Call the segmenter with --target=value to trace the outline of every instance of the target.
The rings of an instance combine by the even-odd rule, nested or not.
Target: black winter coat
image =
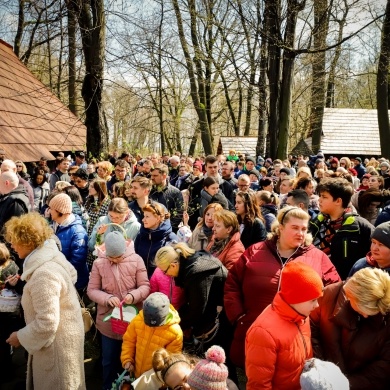
[[[194,336],[198,336],[210,330],[213,326],[215,321],[217,310],[217,306],[223,306],[224,285],[227,277],[227,270],[218,259],[212,256],[207,251],[197,251],[195,254],[187,258],[180,257],[180,264],[179,273],[175,280],[176,286],[183,288],[185,296],[185,304],[179,310],[181,321],[180,325],[184,331],[192,327]]]

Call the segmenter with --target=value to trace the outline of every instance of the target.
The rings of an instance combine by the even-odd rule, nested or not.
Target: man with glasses
[[[168,166],[159,163],[151,172],[151,177],[153,185],[150,195],[151,199],[164,205],[170,214],[170,218],[173,232],[177,232],[180,223],[181,223],[183,215],[183,204],[184,202],[182,194],[180,190],[170,184],[168,180]]]
[[[112,188],[114,184],[121,181],[125,182],[130,180],[129,171],[130,167],[128,163],[124,160],[118,159],[115,165],[114,176],[107,183],[107,189],[109,193],[112,193]]]
[[[50,191],[53,191],[58,180],[59,181],[71,182],[71,179],[68,173],[68,170],[70,165],[70,161],[66,158],[60,158],[62,159],[57,159],[56,162],[57,163],[55,172],[50,176]]]

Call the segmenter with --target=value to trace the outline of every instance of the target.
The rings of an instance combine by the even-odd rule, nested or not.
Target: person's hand
[[[134,365],[129,362],[128,362],[122,367],[125,369],[130,372],[134,372]]]
[[[108,304],[112,307],[119,307],[120,303],[120,302],[119,298],[113,296],[108,299]]]
[[[16,274],[14,275],[12,275],[7,278],[5,282],[10,284],[11,286],[15,286],[20,277],[20,275]]]
[[[6,341],[9,344],[13,347],[19,347],[21,345],[18,338],[17,333],[18,332],[13,332]]]
[[[103,234],[105,233],[107,229],[107,225],[103,225],[99,226],[97,230],[98,234]]]
[[[124,301],[124,303],[127,304],[133,304],[134,302],[134,296],[130,293],[129,293],[125,296]]]
[[[189,216],[187,211],[184,211],[183,214],[183,222],[184,226],[188,226]]]

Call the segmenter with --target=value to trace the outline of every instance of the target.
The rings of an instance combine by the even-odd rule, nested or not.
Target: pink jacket
[[[150,293],[159,292],[163,293],[169,297],[172,305],[178,310],[185,302],[184,291],[182,288],[175,286],[174,278],[171,277],[164,274],[162,270],[158,268],[156,268],[150,280]],[[170,292],[172,287],[172,293]]]
[[[107,304],[108,300],[111,296],[115,296],[122,300],[130,292],[134,297],[134,304],[140,308],[143,301],[148,295],[150,290],[150,286],[144,262],[140,256],[135,253],[133,241],[127,239],[127,249],[122,259],[117,263],[112,262],[103,254],[94,261],[87,290],[87,294],[91,300],[97,303],[97,313],[96,324],[99,331],[104,335],[111,338],[120,340],[123,337],[111,331],[111,321],[103,322],[103,319],[112,312],[113,308]]]

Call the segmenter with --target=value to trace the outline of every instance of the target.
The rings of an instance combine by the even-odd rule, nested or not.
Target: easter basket
[[[123,300],[121,301],[119,307],[114,308],[113,312],[102,320],[105,322],[109,320],[111,321],[111,328],[114,333],[122,335],[126,332],[128,326],[132,319],[138,314],[138,310],[136,306],[132,305],[125,305]]]
[[[14,312],[18,310],[20,305],[21,297],[21,296],[12,290],[7,289],[3,289],[0,293],[0,312]]]

